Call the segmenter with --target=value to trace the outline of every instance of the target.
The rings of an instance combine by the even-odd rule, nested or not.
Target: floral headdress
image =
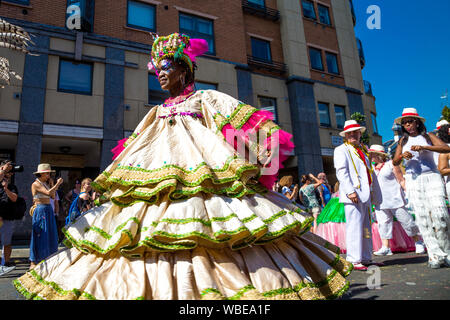
[[[151,60],[148,65],[149,69],[153,69],[156,71],[161,60],[168,58],[174,59],[176,61],[184,61],[189,67],[192,73],[194,69],[194,65],[197,56],[201,55],[208,50],[208,44],[206,40],[202,39],[192,39],[188,36],[184,34],[174,33],[167,36],[163,36],[161,37],[152,33],[154,40],[151,53]]]

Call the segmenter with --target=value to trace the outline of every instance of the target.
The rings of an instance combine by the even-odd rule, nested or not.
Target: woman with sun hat
[[[30,246],[30,269],[33,269],[37,264],[57,251],[58,247],[58,234],[56,222],[53,209],[50,203],[50,199],[55,197],[56,191],[63,182],[63,178],[59,178],[53,188],[48,185],[50,178],[50,173],[55,172],[55,171],[51,169],[51,164],[43,163],[38,165],[37,171],[33,173],[36,177],[36,178],[31,187],[31,192],[33,196],[33,204],[35,208],[32,212],[32,230]]]
[[[150,66],[156,73],[162,89],[169,91],[171,97],[162,104],[151,109],[127,140],[114,149],[114,160],[93,183],[92,187],[102,193],[98,206],[88,211],[63,230],[71,247],[43,262],[15,282],[16,288],[30,298],[67,299],[325,299],[339,297],[349,288],[346,279],[353,266],[339,255],[339,249],[309,231],[313,218],[284,196],[271,190],[279,169],[293,147],[291,136],[272,122],[273,114],[252,107],[216,90],[195,91],[194,82],[195,58],[207,51],[207,41],[176,33],[155,38],[152,48]],[[255,161],[247,160],[246,154]]]
[[[450,153],[450,147],[432,133],[427,133],[424,118],[420,116],[415,108],[404,108],[401,116],[395,119],[395,123],[402,125],[403,135],[399,141],[393,161],[394,165],[399,166],[404,160],[405,170],[405,183],[407,196],[416,217],[416,221],[428,252],[429,260],[427,265],[431,268],[439,268],[445,265],[450,267],[450,219],[445,200],[445,192],[444,185],[433,157],[433,152],[444,153]]]
[[[404,180],[402,172],[398,166],[393,166],[392,161],[388,159],[388,155],[385,151],[384,147],[380,145],[372,145],[369,149],[370,160],[375,163],[375,170],[382,194],[382,200],[381,204],[375,206],[375,212],[377,221],[378,231],[381,238],[382,245],[380,249],[373,253],[380,256],[392,255],[392,252],[390,242],[395,241],[394,247],[402,247],[402,243],[406,250],[408,249],[408,245],[411,241],[409,237],[414,239],[416,253],[424,253],[425,250],[419,236],[419,230],[415,223],[413,218],[408,212],[405,207],[406,204],[404,196]],[[407,238],[403,238],[400,232],[394,240],[393,234],[394,224],[394,216],[400,224],[402,229],[406,232]],[[397,226],[397,233],[399,231]]]

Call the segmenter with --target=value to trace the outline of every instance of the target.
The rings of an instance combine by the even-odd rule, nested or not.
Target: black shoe
[[[376,262],[372,260],[366,262],[362,262],[362,264],[368,267],[369,266],[375,265],[376,266],[381,267],[386,265],[382,262]]]
[[[7,262],[6,261],[4,265],[7,267],[15,266],[14,267],[16,266],[15,262],[11,261]]]

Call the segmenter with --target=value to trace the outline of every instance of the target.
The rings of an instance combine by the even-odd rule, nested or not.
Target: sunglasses
[[[406,119],[408,120],[404,120],[400,123],[403,125],[407,125],[406,124],[417,122],[416,121],[415,119]]]

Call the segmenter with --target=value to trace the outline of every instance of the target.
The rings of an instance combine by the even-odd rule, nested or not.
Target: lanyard
[[[362,149],[361,152],[361,156],[356,150],[357,148],[350,144],[346,143],[345,142],[346,146],[348,146],[349,145],[353,147],[353,153],[357,155],[363,162],[367,170],[367,171],[369,182],[370,185],[372,181],[371,174],[372,171],[373,173],[373,169],[372,166],[368,167],[365,159],[364,154],[366,154]],[[359,173],[357,169],[350,151],[348,147],[347,148],[347,150],[351,159],[354,169],[357,174],[358,182],[358,184],[357,188],[360,189],[361,187],[361,183],[359,179]]]

